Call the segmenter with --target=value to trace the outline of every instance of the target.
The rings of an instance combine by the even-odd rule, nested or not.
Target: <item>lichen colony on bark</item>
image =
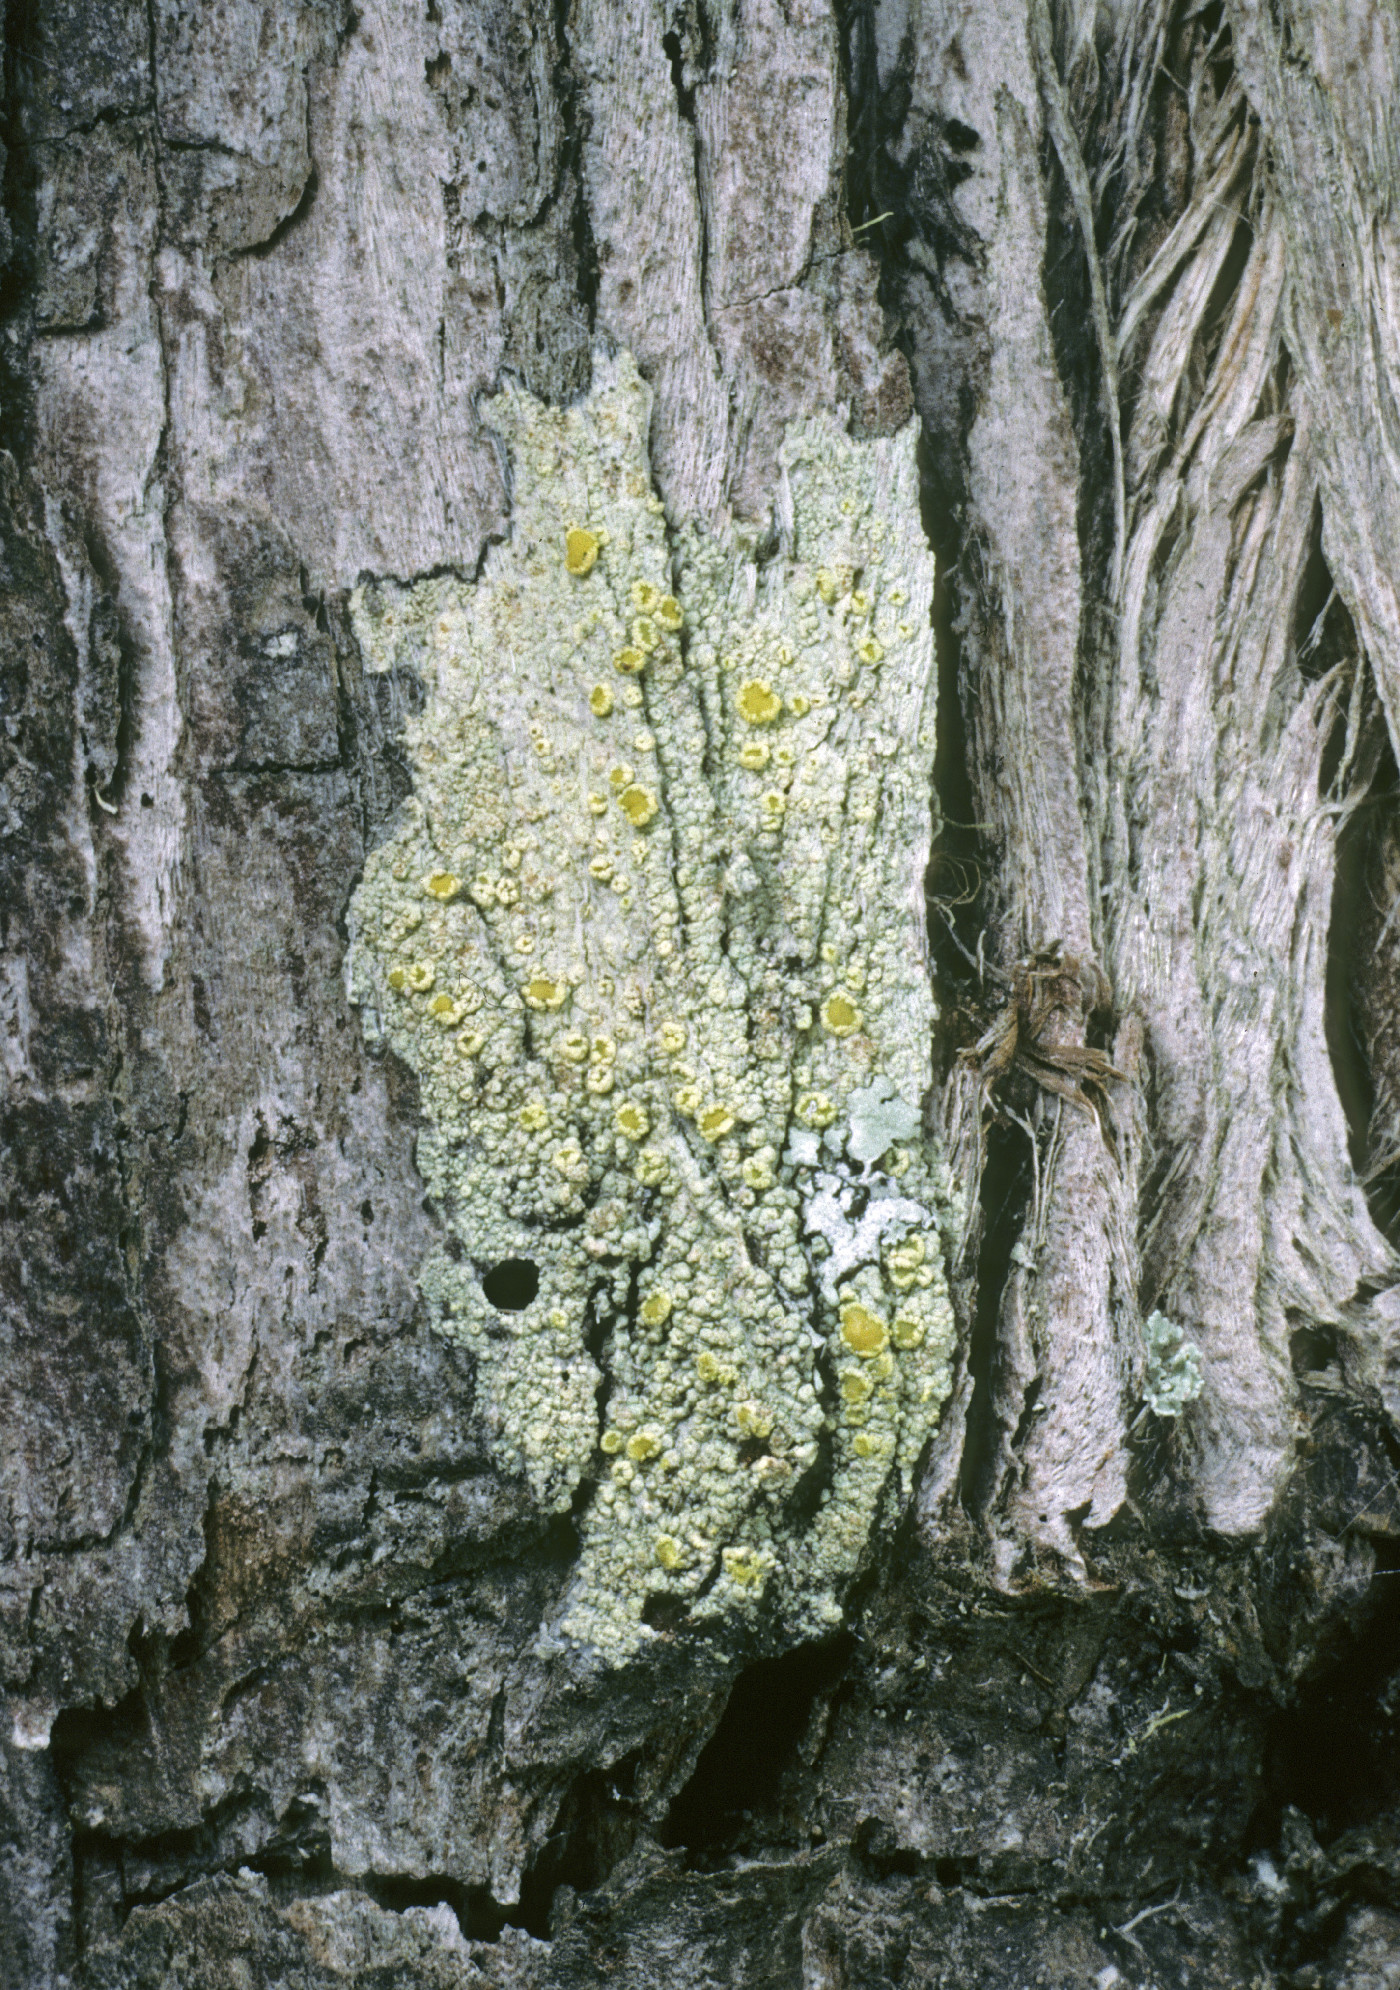
[[[412,669],[429,691],[409,739],[416,782],[400,829],[374,853],[352,904],[351,986],[367,1021],[418,1074],[428,1124],[417,1153],[456,1247],[419,1273],[437,1331],[473,1350],[482,1409],[499,1433],[500,1457],[545,1507],[579,1516],[582,1558],[557,1635],[611,1663],[634,1655],[655,1610],[699,1624],[776,1609],[792,1638],[831,1631],[881,1510],[899,1510],[950,1389],[954,1326],[943,1270],[944,1237],[958,1228],[955,1191],[922,1139],[934,1019],[922,906],[933,742],[931,564],[919,524],[913,435],[855,444],[831,421],[789,427],[780,450],[785,543],[761,560],[754,535],[692,531],[671,546],[646,455],[653,399],[628,356],[598,355],[590,396],[564,414],[515,394],[486,408],[512,451],[513,532],[470,589],[450,579],[355,596],[355,625],[370,669]],[[507,1301],[491,1285],[495,1262],[529,1265],[532,1288]],[[905,1138],[867,1137],[873,1078]]]
[[[0,495],[0,1052],[6,1253],[0,1350],[0,1977],[28,1986],[407,1985],[1149,1983],[1379,1985],[1400,1943],[1400,1492],[1400,811],[1400,351],[1396,16],[1379,0],[13,0],[6,13]]]

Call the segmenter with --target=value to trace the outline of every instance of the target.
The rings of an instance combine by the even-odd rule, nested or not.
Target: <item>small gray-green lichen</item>
[[[1185,1335],[1181,1327],[1160,1311],[1153,1311],[1143,1326],[1147,1357],[1144,1393],[1145,1404],[1159,1417],[1174,1418],[1201,1393],[1203,1382],[1199,1349]]]
[[[920,530],[913,434],[861,444],[824,419],[791,428],[782,453],[781,550],[766,555],[744,534],[669,533],[646,457],[651,395],[627,356],[598,365],[590,397],[563,411],[508,392],[488,410],[512,456],[514,525],[473,586],[448,577],[359,590],[353,616],[369,668],[412,667],[428,694],[406,737],[415,783],[395,834],[371,856],[352,905],[351,990],[367,1021],[419,1075],[425,1118],[419,1164],[461,1250],[425,1263],[419,1281],[439,1329],[471,1349],[500,1457],[548,1508],[567,1510],[586,1481],[581,1561],[558,1633],[615,1660],[637,1647],[658,1596],[695,1618],[768,1606],[797,1630],[829,1628],[878,1520],[904,1493],[949,1393],[954,1330],[942,1263],[956,1197],[921,1128],[933,1016],[923,932],[933,744],[932,561]],[[481,1281],[510,1258],[532,1261],[539,1291],[517,1311],[492,1306]]]

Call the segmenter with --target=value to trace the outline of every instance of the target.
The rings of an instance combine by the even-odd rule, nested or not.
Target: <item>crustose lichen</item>
[[[920,530],[912,435],[858,444],[825,419],[793,428],[783,449],[782,551],[765,559],[743,534],[669,533],[647,466],[650,394],[626,356],[598,365],[593,394],[563,411],[508,393],[490,411],[512,454],[514,527],[473,586],[449,578],[361,589],[353,611],[369,668],[412,667],[428,695],[407,736],[415,783],[395,834],[371,856],[352,905],[351,987],[367,1021],[419,1075],[426,1120],[419,1165],[461,1249],[424,1264],[419,1279],[439,1330],[470,1348],[501,1458],[547,1507],[566,1509],[586,1482],[581,1560],[559,1633],[614,1659],[635,1648],[658,1598],[673,1619],[772,1606],[797,1629],[829,1626],[884,1504],[903,1491],[947,1397],[953,1334],[940,1239],[953,1197],[921,1130],[932,1014],[922,929],[932,750],[931,561]],[[507,1306],[492,1271],[519,1262],[532,1276]]]

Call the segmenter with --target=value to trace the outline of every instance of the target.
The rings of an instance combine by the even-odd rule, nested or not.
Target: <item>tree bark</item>
[[[0,1974],[18,1986],[766,1984],[1156,1983],[1381,1986],[1400,1951],[1400,813],[1400,344],[1396,16],[1376,0],[486,0],[9,0],[0,456],[5,1263],[0,1403],[0,1648],[6,1697]],[[582,986],[538,955],[484,1003],[514,1048],[497,1056],[424,941],[412,1010],[395,947],[433,919],[497,971],[511,935],[583,933],[548,878],[526,929],[506,915],[587,819],[587,715],[535,722],[632,583],[622,543],[674,590],[675,639],[618,622],[592,711],[646,719],[593,813],[636,827],[594,856],[600,932],[624,962],[594,1107],[565,1065],[600,1065]],[[740,1017],[691,1072],[627,1061],[628,973],[654,937],[662,833],[674,854],[678,1001]],[[708,1481],[641,1577],[617,1518],[686,1478],[696,1350],[737,1397],[736,1492]],[[656,1280],[717,1244],[749,1367],[728,1369]],[[529,1356],[486,1267],[527,1246],[568,1302]],[[448,722],[509,800],[459,833],[486,885],[449,865]],[[808,638],[816,701],[742,649],[752,628],[787,669]],[[462,1055],[447,1087],[427,1004],[433,986]],[[764,1396],[809,1375],[794,1438]],[[583,1144],[543,1134],[568,1083]]]

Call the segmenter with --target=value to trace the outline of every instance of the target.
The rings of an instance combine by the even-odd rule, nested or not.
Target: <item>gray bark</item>
[[[1400,1200],[1400,234],[1400,27],[1382,0],[682,0],[345,0],[9,0],[6,29],[0,1012],[6,1245],[0,1362],[1,1976],[19,1986],[770,1984],[1385,1984],[1400,1946]],[[362,652],[351,594],[435,580],[469,593],[513,525],[511,470],[483,403],[505,385],[567,405],[623,350],[651,388],[650,472],[672,534],[737,534],[761,567],[782,539],[785,435],[810,420],[873,443],[917,422],[940,676],[928,928],[936,1022],[924,1130],[966,1199],[946,1267],[959,1326],[952,1391],[907,1501],[887,1495],[829,1638],[761,1609],[703,1637],[679,1609],[625,1663],[596,1663],[542,1636],[571,1592],[591,1485],[561,1514],[506,1465],[483,1372],[426,1304],[419,1273],[452,1232],[414,1157],[427,1111],[415,1071],[367,1032],[345,982],[351,894],[404,818],[425,682]],[[1059,949],[1058,1004],[996,1069],[1017,967]],[[1197,1352],[1178,1415],[1154,1336],[1168,1321]],[[1097,1049],[1120,1076],[1066,1084]]]

